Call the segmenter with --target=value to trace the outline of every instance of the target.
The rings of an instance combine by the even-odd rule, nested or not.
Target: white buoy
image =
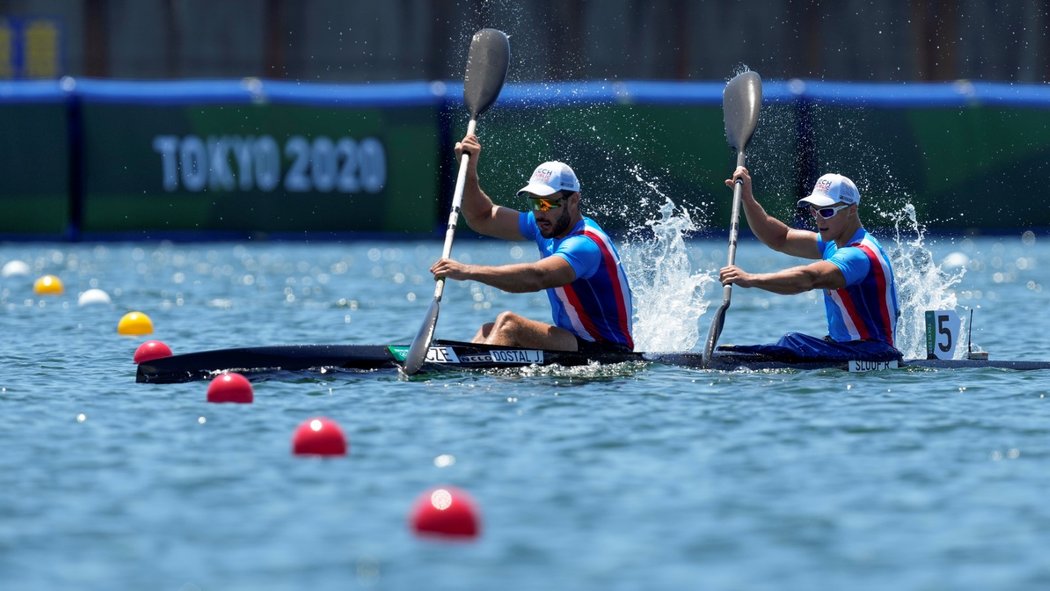
[[[30,268],[28,264],[20,260],[11,260],[4,265],[0,274],[3,278],[20,277],[28,276],[30,272]]]
[[[78,298],[78,306],[82,306],[96,304],[112,304],[111,299],[107,292],[103,290],[95,288],[91,288],[81,293]]]

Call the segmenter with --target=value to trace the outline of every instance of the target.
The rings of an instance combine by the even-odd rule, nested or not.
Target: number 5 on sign
[[[961,324],[958,314],[953,310],[925,311],[927,359],[952,359],[958,342]]]

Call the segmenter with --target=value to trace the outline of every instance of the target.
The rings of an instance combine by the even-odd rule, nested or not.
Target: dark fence
[[[395,0],[376,2],[337,0],[6,0],[0,3],[0,78],[56,78],[63,76],[127,79],[238,78],[250,76],[306,82],[361,82],[453,79],[460,76],[471,34],[482,27],[495,27],[512,35],[512,80],[627,80],[639,79],[716,80],[743,63],[771,78],[908,82],[964,79],[1036,83],[1050,79],[1050,14],[1044,0],[758,0],[740,1],[652,0]]]

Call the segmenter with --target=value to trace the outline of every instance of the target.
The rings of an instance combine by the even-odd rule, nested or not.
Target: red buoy
[[[169,346],[160,341],[155,340],[151,340],[143,343],[137,348],[134,354],[133,360],[137,364],[156,359],[172,356],[173,353]]]
[[[230,372],[224,372],[212,380],[207,391],[207,401],[214,403],[253,403],[253,390],[250,382],[241,374]]]
[[[319,417],[306,420],[300,424],[294,433],[292,444],[294,455],[309,455],[328,456],[345,455],[349,447],[345,436],[340,426],[333,420],[323,417]]]
[[[437,536],[450,538],[471,539],[477,537],[480,532],[480,521],[474,500],[465,491],[449,486],[442,486],[427,490],[415,501],[410,519],[412,529],[419,535]]]

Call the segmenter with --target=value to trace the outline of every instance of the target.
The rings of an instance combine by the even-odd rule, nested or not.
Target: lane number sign
[[[926,350],[928,359],[952,359],[956,350],[960,336],[961,321],[957,313],[953,310],[925,311],[926,337]]]

